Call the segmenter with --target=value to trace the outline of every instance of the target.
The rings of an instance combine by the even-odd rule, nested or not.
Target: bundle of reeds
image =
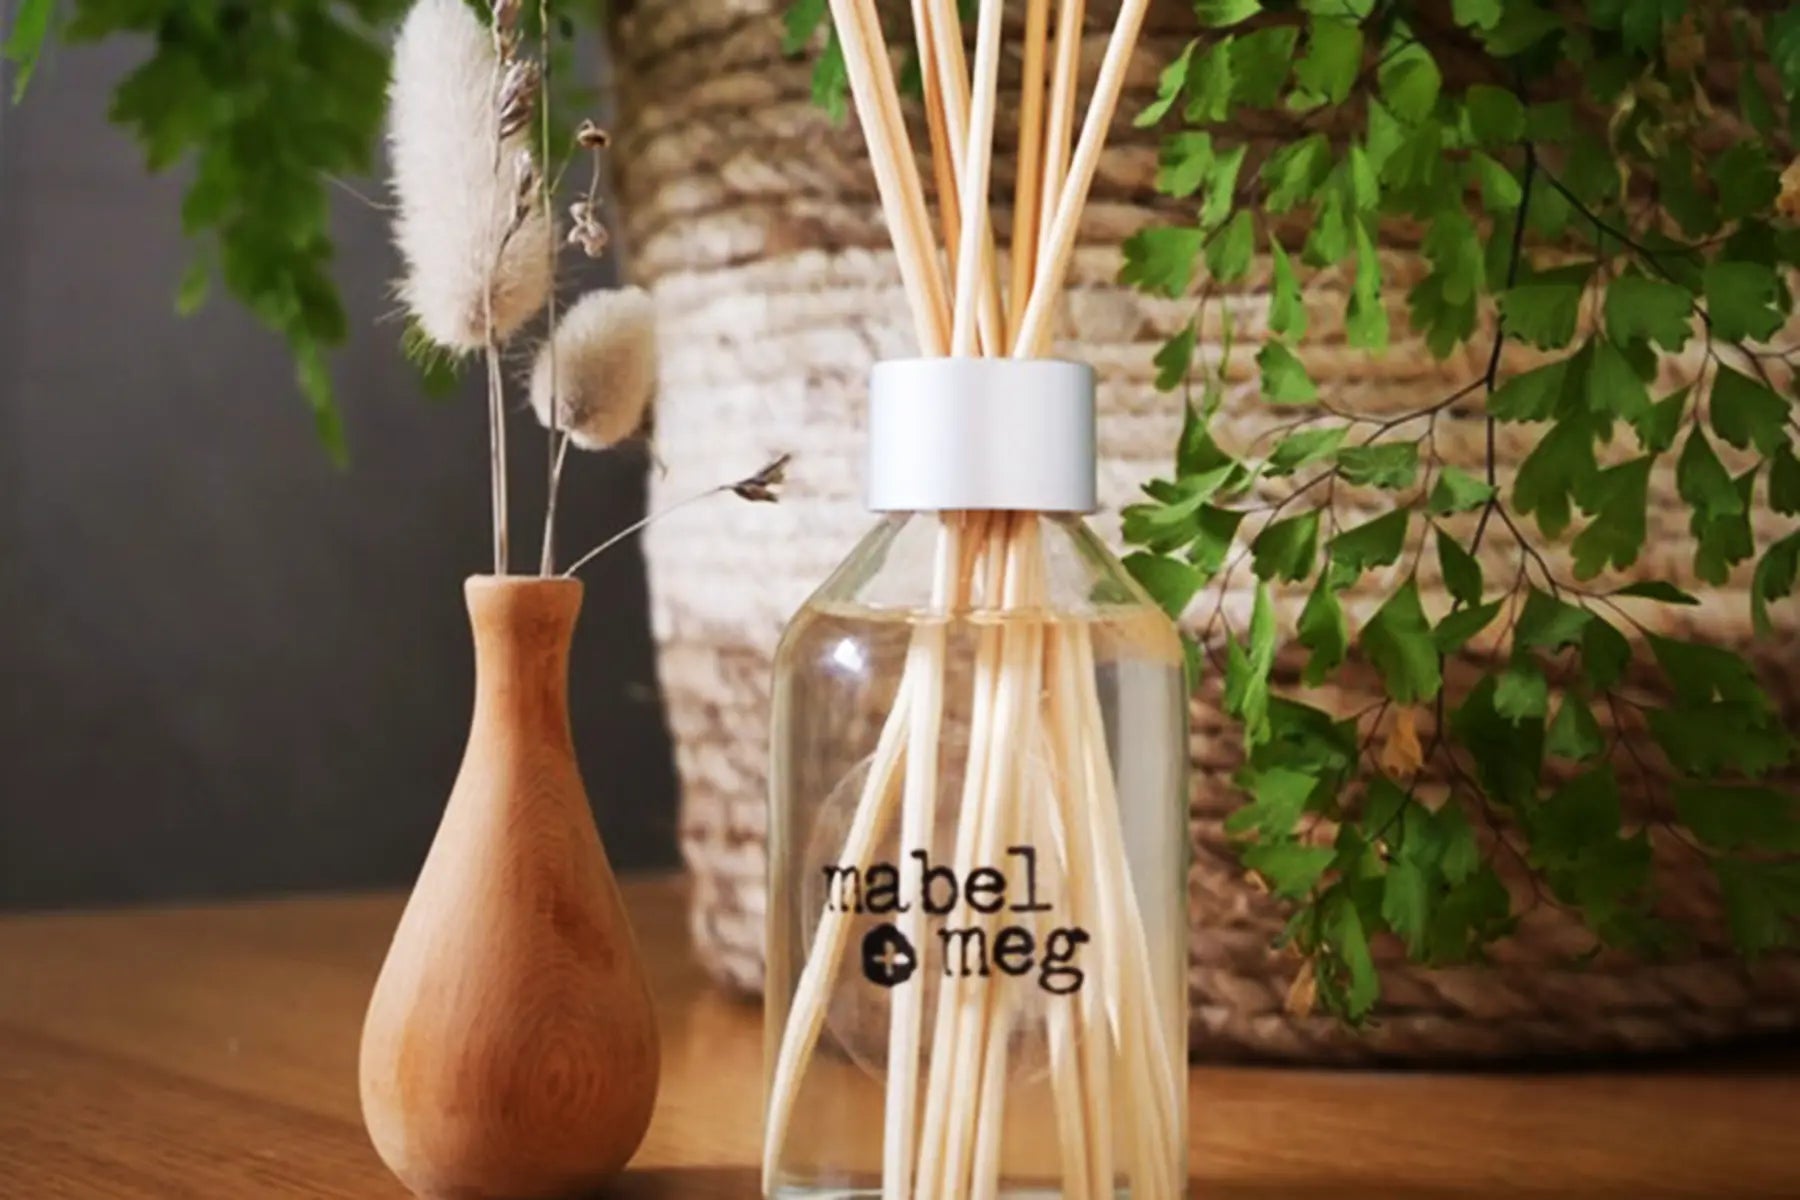
[[[1095,988],[1048,1000],[1044,1013],[1063,1195],[1112,1198],[1124,1177],[1134,1197],[1170,1197],[1184,1190],[1179,1051],[1168,1040],[1181,1015],[1161,1011],[1144,920],[1130,877],[1089,629],[1083,622],[1052,620],[1039,519],[1031,513],[973,512],[939,516],[932,605],[952,613],[984,604],[1005,616],[979,632],[953,851],[958,876],[998,859],[1023,830],[1054,847],[1063,887],[1051,919],[1091,930],[1101,961]],[[1003,288],[988,207],[1003,32],[1003,0],[980,0],[970,62],[956,0],[911,0],[938,212],[935,231],[874,0],[831,0],[831,10],[922,354],[1034,358],[1046,352],[1081,213],[1148,3],[1126,0],[1117,16],[1078,137],[1074,137],[1084,0],[1061,0],[1052,31],[1051,0],[1026,0],[1017,190],[1013,199],[1010,268]],[[928,1022],[923,988],[895,988],[890,998],[881,1189],[887,1200],[942,1200],[999,1193],[1010,1045],[1021,1010],[1002,980],[984,973],[944,979]],[[943,623],[916,625],[896,696],[876,745],[838,862],[866,869],[898,817],[899,862],[929,848],[936,812],[949,663]],[[854,916],[827,904],[794,989],[772,1067],[765,1142],[764,1191],[776,1192],[801,1085],[814,1058]],[[900,931],[917,946],[927,917],[915,891],[898,906]],[[1047,779],[1024,779],[1029,763],[1048,764]]]

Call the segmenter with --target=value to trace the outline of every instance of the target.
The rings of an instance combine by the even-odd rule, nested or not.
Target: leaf
[[[1206,259],[1209,270],[1214,279],[1222,283],[1228,283],[1243,278],[1247,273],[1253,259],[1255,234],[1253,217],[1247,209],[1239,209],[1207,247]]]
[[[1312,653],[1302,673],[1302,681],[1309,686],[1317,686],[1344,661],[1348,646],[1349,632],[1345,615],[1328,578],[1322,575],[1311,592],[1299,616],[1297,624],[1297,641]]]
[[[1141,128],[1159,123],[1178,100],[1186,84],[1188,72],[1198,40],[1189,41],[1178,56],[1160,72],[1155,99],[1134,119],[1134,126]],[[801,2],[823,8],[825,0],[801,0]],[[789,12],[790,19],[801,4],[797,3]]]
[[[1766,787],[1721,785],[1710,783],[1677,783],[1674,787],[1675,808],[1681,821],[1700,842],[1720,850],[1748,849],[1761,852],[1800,851],[1800,803],[1795,796]]]
[[[1202,25],[1215,28],[1225,27],[1241,23],[1262,10],[1262,5],[1256,0],[1195,0],[1195,11]]]
[[[1503,804],[1518,805],[1535,795],[1542,763],[1544,732],[1542,722],[1530,719],[1514,722],[1500,715],[1495,706],[1496,679],[1486,674],[1470,690],[1451,718],[1451,731],[1476,764],[1476,775],[1491,800]]]
[[[1306,808],[1308,799],[1318,787],[1319,780],[1311,774],[1285,767],[1270,767],[1253,773],[1245,781],[1252,800],[1231,814],[1225,822],[1225,830],[1235,837],[1257,832],[1266,841],[1288,836]]]
[[[1418,42],[1404,49],[1388,54],[1376,77],[1383,102],[1403,122],[1418,123],[1430,115],[1436,104],[1442,85],[1441,74],[1431,54]]]
[[[1650,400],[1644,383],[1616,343],[1608,339],[1597,339],[1590,344],[1591,352],[1587,377],[1588,407],[1594,413],[1633,421],[1643,418],[1650,410]]]
[[[1352,346],[1363,349],[1382,349],[1388,344],[1389,328],[1386,304],[1382,291],[1382,277],[1379,253],[1370,236],[1366,222],[1360,220],[1353,222],[1357,252],[1357,264],[1345,320],[1346,338]]]
[[[1636,340],[1653,341],[1668,351],[1679,351],[1691,337],[1693,296],[1677,284],[1629,273],[1614,279],[1607,287],[1603,319],[1608,337],[1620,343]]]
[[[1795,457],[1791,447],[1785,445],[1778,448],[1772,458],[1769,485],[1769,503],[1775,512],[1785,515],[1800,515],[1800,460]]]
[[[1202,227],[1209,229],[1217,228],[1231,213],[1234,202],[1237,180],[1248,149],[1247,145],[1240,144],[1223,151],[1214,148],[1214,156],[1205,186],[1199,217]]]
[[[1405,942],[1409,955],[1415,958],[1423,956],[1432,903],[1430,886],[1422,869],[1410,860],[1403,859],[1391,865],[1384,880],[1381,913],[1388,926]]]
[[[1195,193],[1207,177],[1213,162],[1212,138],[1206,132],[1182,131],[1165,137],[1160,145],[1158,170],[1153,185],[1162,194],[1177,198],[1184,198]]]
[[[1667,709],[1648,709],[1644,716],[1657,745],[1677,770],[1699,777],[1713,777],[1730,772],[1754,778],[1790,763],[1793,755],[1793,740],[1770,714],[1742,702],[1719,701]]]
[[[1520,464],[1513,483],[1513,506],[1522,514],[1535,513],[1538,526],[1547,537],[1560,537],[1570,524],[1572,499],[1584,494],[1598,474],[1593,448],[1593,431],[1587,419],[1566,418],[1553,426]]]
[[[1412,778],[1423,764],[1423,749],[1418,737],[1416,710],[1410,707],[1401,707],[1396,711],[1379,754],[1379,760],[1382,770],[1398,778]]]
[[[1360,642],[1364,652],[1382,676],[1387,693],[1393,700],[1405,704],[1427,702],[1435,696],[1442,682],[1437,650],[1420,601],[1416,579],[1408,579],[1367,622],[1361,631]]]
[[[1180,617],[1204,583],[1201,573],[1191,565],[1178,559],[1141,551],[1128,556],[1122,561],[1131,575],[1173,620]]]
[[[1713,860],[1713,870],[1719,884],[1733,938],[1740,951],[1753,959],[1768,951],[1794,945],[1800,927],[1800,862],[1777,862],[1721,856]]]
[[[1711,393],[1711,415],[1713,429],[1723,441],[1741,450],[1754,445],[1763,455],[1770,455],[1789,444],[1785,426],[1790,408],[1786,400],[1763,384],[1721,364],[1717,369]]]
[[[1647,535],[1648,485],[1654,457],[1646,456],[1598,472],[1591,488],[1597,503],[1594,517],[1571,544],[1576,579],[1591,579],[1609,566],[1622,570],[1636,563]]]
[[[1499,58],[1513,57],[1531,49],[1547,37],[1564,29],[1563,20],[1556,14],[1531,3],[1509,0],[1502,4],[1501,18],[1481,36],[1488,52]]]
[[[1159,391],[1170,391],[1180,386],[1187,378],[1191,368],[1196,339],[1196,331],[1191,322],[1161,346],[1152,360],[1157,370],[1155,385]]]
[[[1540,668],[1528,659],[1517,660],[1498,676],[1495,687],[1494,706],[1497,713],[1516,723],[1523,720],[1544,718],[1548,712],[1548,684]]]
[[[1553,652],[1566,646],[1580,643],[1584,628],[1593,617],[1587,610],[1566,603],[1533,587],[1529,587],[1514,632],[1515,645],[1520,648],[1545,650]]]
[[[1744,513],[1745,506],[1731,477],[1717,457],[1697,424],[1686,442],[1677,464],[1677,488],[1680,498],[1689,505],[1698,520],[1710,520]]]
[[[1671,604],[1691,606],[1699,605],[1699,599],[1668,582],[1659,580],[1644,580],[1621,587],[1610,593],[1616,597],[1632,597],[1648,599]]]
[[[1330,146],[1323,134],[1313,134],[1306,137],[1283,143],[1264,163],[1260,171],[1260,178],[1265,186],[1264,208],[1271,213],[1284,213],[1311,199],[1329,176],[1331,168]]]
[[[1525,133],[1525,109],[1520,100],[1509,89],[1477,84],[1469,87],[1464,98],[1471,132],[1478,143],[1490,147],[1499,147],[1518,141]]]
[[[1204,505],[1197,516],[1198,537],[1189,548],[1189,559],[1209,580],[1222,568],[1244,514],[1240,511]]]
[[[1499,21],[1504,7],[1504,0],[1452,0],[1452,17],[1458,25],[1478,29],[1489,29]]]
[[[1318,531],[1320,520],[1319,510],[1313,509],[1294,516],[1277,520],[1264,527],[1252,543],[1253,571],[1258,578],[1264,580],[1285,579],[1291,581],[1303,580],[1312,573],[1316,560]]]
[[[1500,612],[1504,604],[1504,600],[1498,600],[1476,607],[1459,609],[1448,614],[1439,624],[1433,634],[1434,645],[1441,654],[1451,655],[1460,651],[1464,645],[1489,625]]]
[[[1308,317],[1303,297],[1289,257],[1277,238],[1271,237],[1269,243],[1272,266],[1272,275],[1268,316],[1268,326],[1272,333],[1296,339],[1305,335]]]
[[[1549,419],[1556,411],[1564,396],[1573,359],[1561,359],[1510,377],[1489,397],[1487,408],[1488,414],[1501,421],[1536,421]]]
[[[1269,25],[1238,37],[1232,48],[1233,99],[1238,103],[1255,108],[1267,108],[1275,104],[1288,79],[1290,63],[1299,32],[1294,25]]]
[[[1550,754],[1576,761],[1587,761],[1599,755],[1605,748],[1604,736],[1598,723],[1587,703],[1573,692],[1564,696],[1547,732],[1546,749]]]
[[[1348,427],[1339,425],[1306,429],[1287,435],[1271,451],[1265,467],[1265,475],[1280,476],[1290,474],[1299,468],[1331,457],[1342,443],[1348,432]]]
[[[1270,716],[1272,701],[1269,689],[1269,675],[1273,662],[1276,643],[1275,614],[1266,585],[1258,584],[1246,641],[1241,644],[1236,637],[1229,638],[1223,700],[1227,712],[1242,721],[1246,743],[1252,749],[1269,740],[1273,732]]]
[[[1294,68],[1295,81],[1305,90],[1332,104],[1342,104],[1350,95],[1362,63],[1364,46],[1363,33],[1358,23],[1325,16],[1315,16],[1308,22],[1308,39],[1306,52]]]
[[[1352,1021],[1359,1020],[1368,1013],[1379,996],[1379,981],[1361,916],[1355,904],[1346,897],[1338,896],[1328,908],[1325,920],[1325,936],[1349,977],[1344,1007],[1345,1015]]]
[[[1758,467],[1753,466],[1731,482],[1738,510],[1734,513],[1708,518],[1696,511],[1690,519],[1690,528],[1695,536],[1694,574],[1702,581],[1716,585],[1727,584],[1733,567],[1754,555],[1755,541],[1750,523],[1750,513]]]
[[[1472,511],[1487,504],[1495,494],[1494,487],[1453,465],[1446,465],[1440,473],[1430,493],[1428,504],[1430,512],[1439,515]]]
[[[1438,553],[1445,585],[1452,597],[1467,606],[1479,605],[1484,585],[1483,572],[1478,560],[1447,532],[1440,527],[1436,529]]]
[[[1582,625],[1581,648],[1583,666],[1590,684],[1601,692],[1610,689],[1622,678],[1632,659],[1631,645],[1624,636],[1604,620],[1589,613],[1590,619]]]
[[[1142,230],[1128,238],[1124,244],[1124,262],[1120,280],[1149,292],[1173,297],[1181,294],[1190,284],[1195,263],[1201,252],[1206,236],[1200,229],[1191,227],[1161,226]]]
[[[1328,544],[1328,557],[1331,564],[1330,580],[1333,587],[1348,587],[1365,571],[1375,567],[1391,565],[1398,560],[1404,548],[1410,513],[1406,508],[1398,508],[1336,535]]]
[[[1189,124],[1204,124],[1222,122],[1230,115],[1232,98],[1236,84],[1232,52],[1235,36],[1227,35],[1212,42],[1202,54],[1190,64],[1187,79],[1188,102],[1182,115]]]
[[[1732,261],[1713,261],[1703,271],[1703,293],[1714,336],[1730,341],[1742,340],[1763,341],[1774,335],[1784,323],[1786,314],[1786,294],[1774,269],[1763,263]]]
[[[1685,387],[1650,405],[1649,409],[1633,423],[1641,448],[1650,454],[1661,454],[1672,447],[1679,432],[1692,387]]]
[[[1289,840],[1257,843],[1244,848],[1241,857],[1245,867],[1260,874],[1277,897],[1293,900],[1305,897],[1319,881],[1336,856],[1331,847],[1312,846]]]
[[[1767,637],[1774,632],[1768,605],[1790,597],[1800,576],[1800,532],[1795,532],[1771,544],[1754,571],[1751,592],[1753,627],[1759,636]]]
[[[1479,151],[1470,152],[1469,163],[1474,177],[1481,189],[1483,207],[1491,214],[1510,213],[1517,209],[1523,200],[1522,185],[1510,170],[1491,157]]]
[[[1339,468],[1343,479],[1349,484],[1390,489],[1411,487],[1417,478],[1419,453],[1417,444],[1409,442],[1393,442],[1357,446],[1341,450],[1338,455]]]
[[[1500,297],[1500,309],[1507,333],[1539,349],[1550,350],[1567,346],[1574,338],[1582,297],[1593,270],[1592,263],[1582,263],[1535,273],[1527,280],[1506,290]]]
[[[1307,404],[1317,400],[1317,389],[1298,357],[1283,343],[1271,340],[1265,343],[1256,358],[1261,372],[1262,395],[1268,402],[1279,404]]]
[[[805,49],[819,29],[829,27],[829,13],[828,0],[792,0],[783,15],[784,31],[781,49],[784,54],[793,55]]]
[[[55,8],[55,0],[20,0],[6,42],[0,49],[0,55],[15,64],[12,98],[15,105],[22,100],[32,77],[48,34]]]
[[[1718,192],[1721,216],[1727,220],[1739,220],[1766,212],[1775,200],[1780,189],[1776,171],[1765,148],[1754,139],[1738,140],[1711,159],[1709,171]]]
[[[1715,699],[1745,703],[1764,710],[1769,706],[1751,666],[1741,655],[1721,647],[1650,634],[1646,638],[1659,665],[1683,704],[1703,704]]]

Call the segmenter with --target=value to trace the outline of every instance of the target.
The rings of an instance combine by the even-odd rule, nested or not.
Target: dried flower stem
[[[547,423],[547,489],[538,574],[546,578],[553,574],[555,551],[555,523],[562,470],[567,451],[567,434],[559,428],[561,406],[556,400],[559,384],[555,337],[557,310],[554,277],[559,246],[554,225],[546,222],[545,249],[552,281],[547,301],[547,327],[551,344],[549,366],[551,397]],[[552,74],[549,9],[548,0],[539,0],[541,79],[541,97],[538,105],[542,164],[540,190],[541,202],[547,214],[552,211],[550,98]]]
[[[687,496],[649,514],[614,533],[574,561],[561,575],[566,578],[572,577],[585,565],[609,549],[650,525],[684,508],[714,496],[731,493],[751,502],[775,502],[778,497],[776,489],[783,482],[784,472],[791,456],[783,453],[750,476],[736,481],[714,486]]]

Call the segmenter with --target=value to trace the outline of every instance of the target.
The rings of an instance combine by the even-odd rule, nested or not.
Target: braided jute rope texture
[[[685,793],[681,841],[695,880],[693,926],[703,960],[715,978],[747,992],[761,988],[766,814],[764,769],[772,651],[784,622],[870,525],[859,499],[865,374],[873,360],[915,352],[897,272],[854,121],[832,126],[811,102],[808,64],[781,54],[780,0],[640,0],[617,26],[622,114],[618,155],[630,262],[656,299],[662,355],[657,442],[670,471],[654,483],[658,503],[746,473],[769,451],[793,452],[792,482],[778,507],[722,504],[688,508],[652,528],[647,539],[662,673]],[[1191,1022],[1197,1056],[1307,1061],[1466,1060],[1671,1049],[1800,1026],[1800,961],[1778,956],[1748,970],[1729,952],[1709,875],[1693,850],[1660,833],[1652,839],[1669,912],[1703,931],[1682,957],[1651,965],[1613,954],[1576,966],[1588,939],[1572,916],[1533,897],[1516,855],[1497,853],[1527,913],[1486,966],[1427,971],[1408,966],[1396,946],[1380,946],[1386,992],[1374,1026],[1351,1033],[1321,1013],[1290,1014],[1285,1002],[1299,963],[1270,948],[1284,913],[1244,875],[1221,828],[1239,798],[1229,778],[1239,761],[1239,734],[1219,710],[1216,686],[1203,689],[1192,708]],[[1192,313],[1192,301],[1148,298],[1116,283],[1123,239],[1170,212],[1154,193],[1155,135],[1128,127],[1165,63],[1193,31],[1185,5],[1155,7],[1085,219],[1071,276],[1059,354],[1092,362],[1101,373],[1101,532],[1116,533],[1116,511],[1146,478],[1166,471],[1180,406],[1152,388],[1152,352]],[[1478,376],[1484,346],[1439,363],[1406,330],[1402,296],[1421,268],[1403,241],[1384,252],[1396,345],[1379,358],[1346,347],[1340,334],[1344,280],[1331,274],[1310,284],[1311,334],[1301,351],[1310,372],[1337,405],[1367,413],[1408,411]],[[1269,426],[1253,378],[1253,346],[1265,328],[1267,260],[1224,300],[1247,347],[1236,355],[1220,436],[1242,448]],[[1679,576],[1690,554],[1685,512],[1666,477],[1654,483],[1645,574]],[[1742,581],[1677,614],[1684,631],[1740,646],[1749,644]],[[1478,470],[1485,450],[1479,396],[1438,421],[1437,451],[1449,460]],[[1347,713],[1379,694],[1372,678],[1352,676],[1310,698]],[[1659,780],[1621,779],[1629,818],[1661,812]],[[1095,4],[1085,50],[1089,80],[1101,54],[1107,11]],[[1516,464],[1531,445],[1531,428],[1504,428],[1500,451]],[[1249,608],[1248,572],[1238,573],[1224,606],[1240,622]],[[1514,550],[1490,538],[1489,576],[1517,569]],[[1349,600],[1364,617],[1392,579],[1373,580]],[[1800,712],[1781,661],[1767,674],[1780,702]],[[1010,150],[996,153],[995,197],[1011,196]],[[1442,588],[1430,554],[1420,583],[1440,612]],[[1453,694],[1480,668],[1462,663],[1450,672]],[[1217,352],[1218,328],[1203,330],[1202,352]],[[1303,597],[1282,597],[1290,623]],[[1384,499],[1351,497],[1372,514]]]

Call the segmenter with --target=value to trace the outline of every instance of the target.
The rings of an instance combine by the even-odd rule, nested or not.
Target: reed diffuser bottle
[[[1026,1195],[1172,1197],[1185,1192],[1185,1007],[1186,703],[1177,632],[1080,519],[1094,507],[1094,374],[1084,365],[1041,359],[934,358],[878,364],[871,379],[868,499],[880,522],[795,617],[778,652],[774,696],[766,1028],[769,1071],[764,1187],[773,1196],[877,1196],[923,1200]]]

